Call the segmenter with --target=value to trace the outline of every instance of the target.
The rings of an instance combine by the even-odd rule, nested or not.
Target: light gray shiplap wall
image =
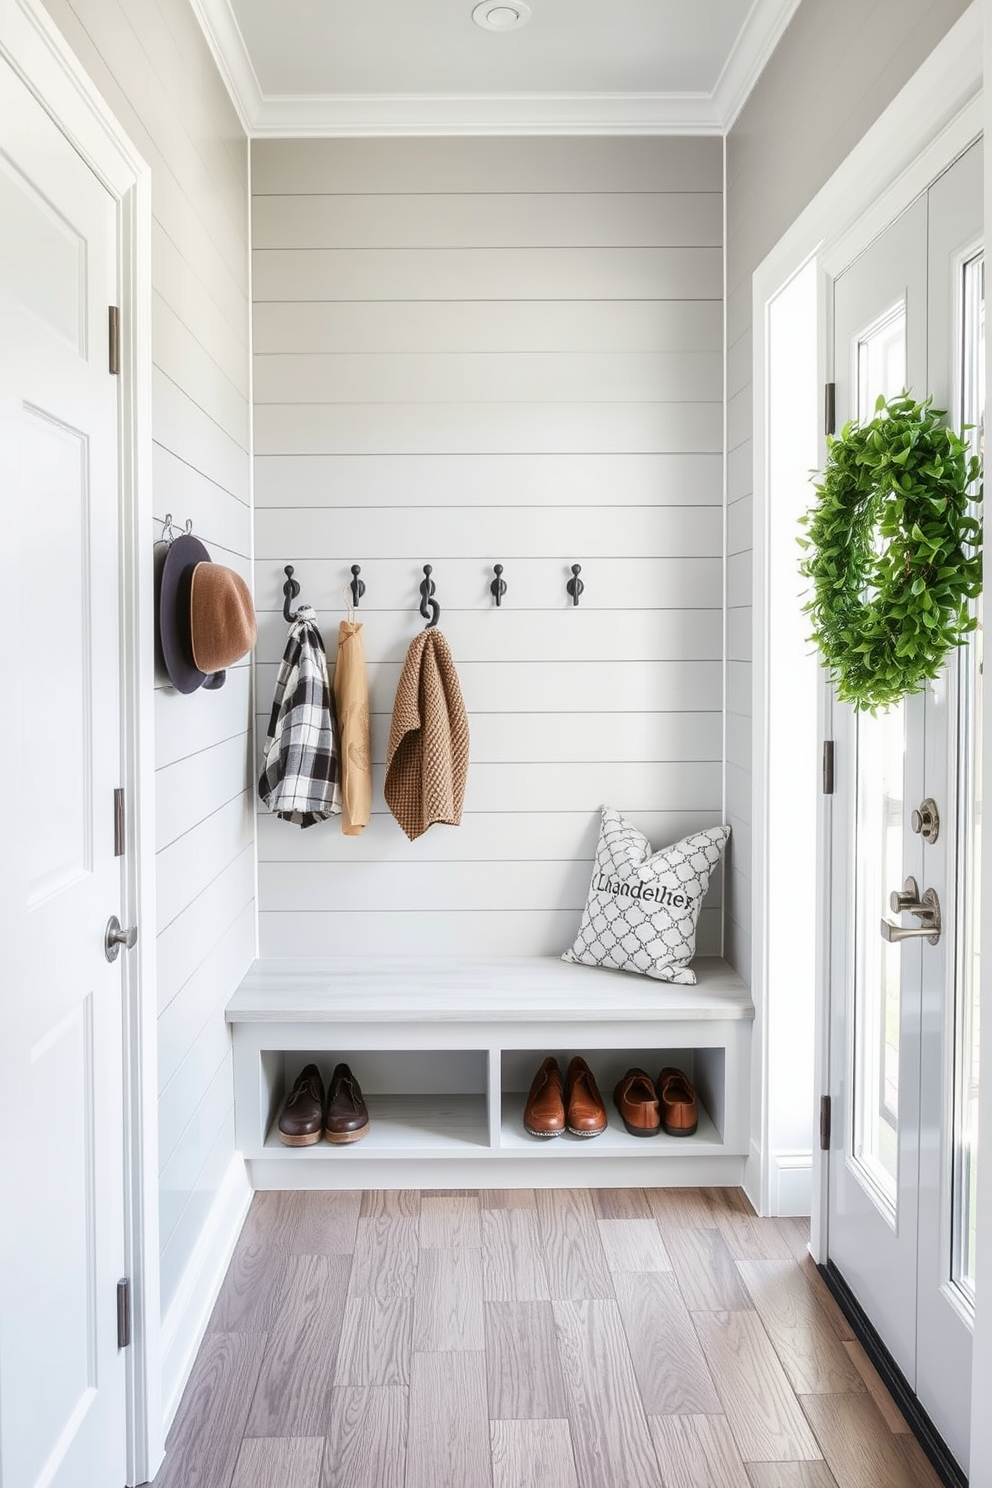
[[[572,941],[585,897],[603,802],[627,812],[658,845],[722,818],[722,159],[718,140],[441,139],[395,141],[266,141],[253,144],[256,592],[260,613],[257,682],[262,735],[285,637],[281,591],[284,564],[294,563],[304,599],[317,607],[332,658],[351,563],[359,561],[368,587],[361,611],[373,693],[374,818],[363,836],[345,840],[337,821],[302,831],[264,813],[258,819],[261,953],[392,952],[556,953]],[[429,563],[470,714],[473,752],[462,827],[433,829],[411,846],[388,813],[382,795],[384,753],[397,681],[408,643],[420,629],[418,582]],[[720,949],[720,885],[703,913],[701,948]],[[572,609],[564,589],[571,562],[583,564],[584,595]],[[506,601],[496,610],[488,592],[495,561],[505,564]]]
[[[726,140],[728,408],[727,808],[737,846],[726,884],[726,956],[750,982],[751,674],[752,450],[752,276],[757,267],[966,8],[964,0],[803,0]],[[807,506],[806,493],[798,492],[796,516]]]
[[[187,0],[45,0],[49,10],[111,109],[152,169],[153,504],[159,522],[170,511],[180,525],[189,517],[214,558],[249,577],[251,548],[248,269],[248,145]],[[254,954],[253,814],[249,789],[250,671],[247,660],[231,670],[224,690],[181,697],[159,677],[155,697],[157,777],[157,879],[161,1300],[164,1315],[174,1299],[235,1149],[230,1041],[223,1008]]]

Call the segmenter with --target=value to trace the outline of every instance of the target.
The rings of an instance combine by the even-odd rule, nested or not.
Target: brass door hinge
[[[117,1282],[117,1341],[119,1350],[128,1347],[131,1342],[131,1306],[130,1283],[129,1278],[123,1278]]]
[[[108,306],[108,364],[109,372],[114,375],[119,375],[120,369],[120,314],[118,306]]]
[[[822,767],[822,794],[831,794],[835,793],[835,746],[833,740],[825,740],[823,744]]]
[[[824,432],[826,436],[832,436],[836,431],[836,386],[834,382],[827,382],[824,387]]]

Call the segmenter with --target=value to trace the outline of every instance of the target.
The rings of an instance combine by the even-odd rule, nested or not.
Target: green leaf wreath
[[[943,412],[932,408],[932,397],[920,404],[907,392],[889,401],[879,397],[871,422],[848,422],[837,436],[827,437],[828,454],[824,474],[816,486],[819,502],[801,519],[807,530],[801,573],[813,582],[813,596],[803,610],[812,616],[813,636],[839,696],[859,710],[874,712],[924,688],[926,681],[937,676],[950,649],[961,644],[977,623],[969,603],[980,594],[982,585],[981,527],[973,508],[981,499],[980,462],[961,437],[942,424]]]

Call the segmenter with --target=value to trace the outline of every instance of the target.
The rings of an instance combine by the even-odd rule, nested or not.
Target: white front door
[[[977,852],[980,811],[975,768],[980,726],[980,631],[927,690],[875,717],[833,704],[838,773],[831,839],[831,1092],[834,1123],[829,1160],[828,1259],[846,1282],[957,1461],[966,1469],[970,1430],[971,1333],[968,1229],[975,1154],[968,1138],[971,1090],[977,1067],[977,1025],[969,1014],[977,992]],[[834,354],[838,427],[851,418],[870,419],[878,396],[892,397],[908,387],[918,399],[931,394],[956,428],[980,420],[984,389],[978,374],[983,356],[982,157],[975,146],[898,219],[834,284]],[[932,889],[941,909],[941,936],[898,938],[923,923],[890,895],[913,899],[914,886],[921,898]]]
[[[104,927],[122,904],[120,860],[115,857],[114,790],[121,784],[118,391],[108,367],[108,307],[119,302],[117,204],[7,64],[0,60],[0,685],[4,714],[0,745],[5,821],[0,835],[0,1205],[0,1480],[7,1488],[118,1488],[125,1480],[125,1369],[117,1331],[117,1285],[124,1264],[122,978],[105,956]]]

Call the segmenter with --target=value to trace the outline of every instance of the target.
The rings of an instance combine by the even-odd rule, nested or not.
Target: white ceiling
[[[423,133],[720,133],[731,123],[800,0],[529,0],[533,18],[523,27],[506,33],[485,31],[472,22],[473,0],[191,0],[248,130],[255,135],[307,134],[328,135]]]

